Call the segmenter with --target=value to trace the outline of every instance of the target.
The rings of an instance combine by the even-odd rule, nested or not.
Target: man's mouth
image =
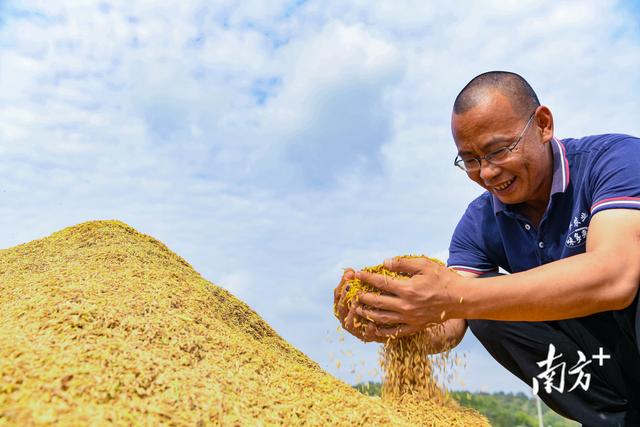
[[[514,176],[514,178],[507,181],[499,185],[493,187],[497,192],[501,192],[504,191],[512,185],[516,178]]]

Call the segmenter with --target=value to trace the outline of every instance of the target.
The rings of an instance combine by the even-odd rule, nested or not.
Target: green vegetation
[[[381,388],[382,384],[379,382],[369,382],[367,383],[360,383],[354,386],[357,390],[366,395],[371,396],[381,396]]]
[[[535,400],[531,397],[523,393],[506,393],[502,392],[494,393],[471,393],[464,391],[451,392],[452,397],[456,400],[463,406],[473,408],[487,417],[493,426],[500,427],[524,426],[531,427],[539,427],[537,409]],[[567,419],[557,414],[550,409],[541,401],[544,426],[563,427],[569,427],[580,426],[575,422]]]
[[[535,400],[523,393],[507,393],[501,392],[493,393],[456,391],[451,393],[452,397],[462,405],[476,410],[486,416],[494,427],[539,427]],[[559,415],[542,403],[543,422],[545,427],[575,427],[580,425]],[[379,396],[381,387],[379,382],[360,383],[354,387],[366,395]]]

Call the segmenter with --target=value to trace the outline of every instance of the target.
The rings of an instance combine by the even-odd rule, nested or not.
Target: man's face
[[[508,154],[507,160],[499,165],[492,164],[485,160],[481,160],[481,168],[477,171],[467,173],[469,177],[494,195],[504,204],[532,203],[536,201],[548,199],[552,170],[552,163],[550,153],[542,140],[542,134],[536,117],[534,117],[514,150]],[[503,147],[512,146],[525,128],[529,115],[523,116],[514,111],[507,97],[495,91],[478,105],[467,112],[452,117],[452,129],[458,152],[463,159],[484,156]]]

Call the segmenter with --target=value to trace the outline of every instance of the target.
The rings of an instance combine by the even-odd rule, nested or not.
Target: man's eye
[[[493,152],[487,155],[486,158],[489,160],[500,160],[507,157],[509,151],[506,147],[501,149],[500,149]]]

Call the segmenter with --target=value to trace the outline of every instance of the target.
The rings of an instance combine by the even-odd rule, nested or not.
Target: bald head
[[[487,101],[497,91],[508,98],[514,111],[523,117],[530,115],[540,104],[537,95],[525,79],[515,73],[503,71],[490,71],[477,76],[468,83],[457,96],[454,105],[453,110],[454,114],[463,114],[480,104]]]

